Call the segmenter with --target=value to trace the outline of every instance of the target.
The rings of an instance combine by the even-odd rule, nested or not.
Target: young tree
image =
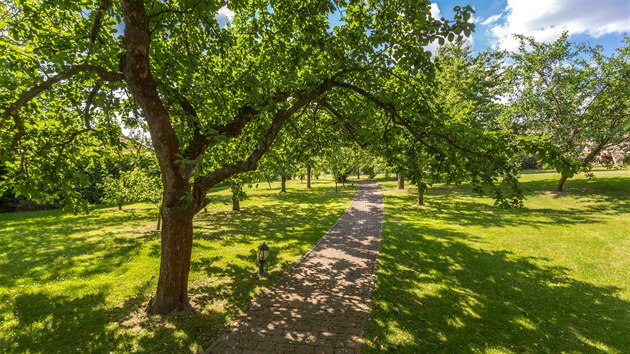
[[[517,36],[521,43],[518,50],[512,54],[513,63],[509,70],[511,80],[510,85],[514,90],[510,97],[512,118],[523,134],[541,136],[548,140],[549,146],[542,156],[545,163],[553,165],[561,175],[556,191],[562,191],[566,181],[577,173],[589,171],[596,158],[604,149],[615,146],[623,146],[629,150],[630,132],[630,37],[625,38],[626,45],[611,56],[604,56],[603,48],[570,43],[566,32],[559,39],[551,43],[541,43],[530,37]]]
[[[235,17],[218,22],[215,17],[223,2],[187,1],[100,0],[92,3],[66,1],[7,1],[2,3],[0,87],[6,88],[0,94],[0,156],[4,169],[3,183],[10,181],[35,187],[57,180],[68,183],[74,180],[70,175],[95,148],[121,136],[120,122],[136,118],[146,123],[159,165],[163,187],[161,262],[156,294],[148,306],[149,313],[164,313],[188,308],[188,281],[192,244],[193,216],[207,204],[206,190],[238,173],[254,170],[289,118],[324,97],[341,108],[342,92],[353,92],[369,99],[364,103],[392,111],[397,107],[389,100],[399,93],[373,89],[393,66],[412,77],[432,66],[424,47],[434,40],[471,33],[470,7],[456,9],[454,22],[431,17],[429,1],[414,2],[278,1],[240,1],[228,3]],[[343,6],[343,22],[330,30],[329,16]],[[68,201],[78,198],[71,184],[62,193]],[[69,178],[57,178],[61,170]]]

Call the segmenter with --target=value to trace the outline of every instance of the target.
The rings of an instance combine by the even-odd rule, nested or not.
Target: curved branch
[[[88,64],[82,64],[68,68],[63,72],[54,76],[31,88],[25,92],[14,102],[4,110],[4,117],[11,116],[15,122],[15,127],[17,130],[13,140],[12,147],[13,149],[25,133],[24,123],[19,115],[19,109],[43,92],[50,89],[53,85],[63,80],[68,79],[77,74],[84,72],[90,72],[98,74],[99,78],[106,81],[123,81],[123,74],[112,72],[102,67]]]
[[[55,84],[61,81],[83,72],[89,72],[96,73],[100,79],[113,82],[117,81],[121,81],[124,79],[121,73],[112,72],[102,67],[88,64],[81,64],[69,68],[65,71],[50,78],[24,92],[18,99],[5,110],[5,114],[13,116],[16,115],[18,110],[27,103],[41,93],[51,88]]]
[[[316,103],[320,106],[324,108],[335,117],[339,120],[349,133],[352,138],[361,148],[365,149],[367,145],[365,143],[361,142],[359,138],[357,138],[355,128],[349,123],[347,118],[345,117],[337,110],[327,101],[323,100],[320,100]]]
[[[297,96],[293,104],[287,108],[279,111],[275,114],[272,123],[267,130],[263,140],[251,154],[247,159],[226,165],[204,176],[196,177],[194,181],[193,194],[195,202],[195,211],[201,210],[208,202],[205,196],[208,189],[226,179],[236,174],[245,172],[255,170],[259,161],[272,145],[285,122],[294,114],[307,105],[313,102],[324,93],[333,87],[333,79],[325,81],[315,89],[307,93]]]
[[[428,147],[432,147],[425,143],[423,138],[411,124],[411,123],[401,116],[393,104],[382,100],[375,95],[361,88],[349,83],[334,81],[333,86],[351,90],[363,96],[374,103],[392,117],[394,123],[401,125],[405,128],[420,141],[420,143]],[[451,145],[460,150],[477,156],[488,157],[487,155],[464,147],[456,143],[446,135],[434,132],[429,133],[444,140]]]

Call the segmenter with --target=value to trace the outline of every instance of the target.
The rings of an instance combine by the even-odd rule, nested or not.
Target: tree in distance
[[[616,146],[630,152],[630,66],[630,37],[625,37],[625,45],[610,56],[603,55],[603,47],[571,43],[566,32],[552,43],[541,43],[530,37],[516,36],[520,41],[519,49],[510,55],[514,62],[507,70],[508,84],[513,90],[509,98],[511,106],[509,113],[521,134],[541,137],[548,147],[539,150],[544,166],[553,166],[561,175],[556,190],[562,192],[566,181],[577,173],[590,171],[597,156],[605,149]]]

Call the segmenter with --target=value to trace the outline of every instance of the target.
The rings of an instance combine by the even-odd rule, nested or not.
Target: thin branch
[[[328,102],[329,101],[321,100],[317,102],[320,106],[324,108],[341,122],[348,132],[352,138],[360,147],[365,149],[368,146],[362,142],[357,138],[355,129],[352,125],[348,123],[348,119],[345,117]]]
[[[92,128],[90,123],[91,117],[91,109],[96,95],[100,89],[102,84],[99,80],[92,88],[87,99],[83,114],[84,120],[85,129],[92,130]]]
[[[111,5],[111,0],[101,0],[96,11],[94,22],[91,31],[90,38],[93,44],[98,40],[99,42],[103,43],[102,39],[99,35],[102,25],[102,21],[105,13]]]

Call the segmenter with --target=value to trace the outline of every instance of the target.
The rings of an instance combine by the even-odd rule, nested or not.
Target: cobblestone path
[[[360,353],[363,330],[367,317],[371,292],[374,282],[374,272],[379,247],[383,216],[383,204],[381,192],[375,183],[362,181],[351,205],[336,224],[292,271],[288,273],[266,293],[260,296],[246,314],[231,324],[227,333],[221,336],[207,349],[207,353]]]

